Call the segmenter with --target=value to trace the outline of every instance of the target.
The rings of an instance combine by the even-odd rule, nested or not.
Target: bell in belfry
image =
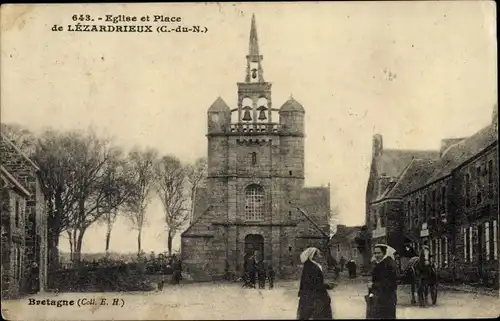
[[[261,120],[266,120],[267,118],[265,113],[265,109],[263,108],[261,108],[260,111],[258,119]]]
[[[251,121],[252,119],[250,113],[250,112],[248,109],[244,111],[244,115],[242,119],[244,121]]]
[[[255,69],[252,69],[252,79],[256,79],[257,77],[257,69],[253,68]]]

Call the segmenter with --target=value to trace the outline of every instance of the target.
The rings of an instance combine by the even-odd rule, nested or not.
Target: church
[[[232,108],[219,96],[207,111],[208,171],[206,185],[196,190],[193,222],[181,236],[181,256],[184,268],[195,280],[212,280],[232,276],[241,277],[245,255],[256,253],[257,259],[272,265],[278,277],[294,276],[300,269],[300,253],[309,246],[315,246],[326,251],[330,234],[329,216],[330,206],[330,187],[304,187],[304,177],[305,111],[303,106],[291,97],[279,109],[272,107],[272,84],[264,80],[263,57],[259,52],[259,48],[255,16],[252,15],[248,56],[244,81],[237,83],[238,99],[236,108]]]

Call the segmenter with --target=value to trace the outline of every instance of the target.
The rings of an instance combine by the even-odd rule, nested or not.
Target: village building
[[[184,266],[195,279],[212,279],[228,275],[243,276],[243,261],[246,254],[254,253],[268,264],[272,264],[278,276],[284,277],[296,274],[299,269],[299,255],[307,247],[314,246],[327,250],[330,233],[329,219],[330,203],[330,191],[328,187],[304,187],[304,149],[305,129],[304,122],[305,108],[291,96],[279,109],[273,108],[271,83],[265,81],[262,62],[263,58],[259,51],[255,17],[252,17],[249,49],[244,82],[237,83],[238,91],[237,108],[232,108],[219,96],[208,110],[208,174],[205,187],[197,188],[193,223],[181,236],[181,253]]]
[[[430,248],[432,256],[442,278],[450,280],[461,280],[467,282],[480,282],[486,284],[498,284],[498,151],[497,104],[494,108],[492,123],[469,137],[442,140],[439,157],[414,157],[395,180],[379,187],[377,196],[367,206],[367,222],[371,235],[371,242],[386,242],[398,250],[406,243],[411,244],[418,252],[423,244],[427,244]],[[368,185],[375,184],[373,179]]]
[[[359,252],[355,239],[359,234],[362,226],[348,226],[338,224],[336,233],[330,238],[330,251],[331,257],[335,258],[338,265],[343,257],[345,262],[352,260],[355,262],[357,267],[361,267],[363,260],[362,256]]]
[[[44,291],[46,287],[47,275],[47,221],[44,197],[39,175],[39,167],[25,155],[9,140],[1,134],[0,145],[0,153],[2,157],[1,173],[2,183],[1,213],[2,219],[2,295],[13,296],[21,295],[29,291],[27,288],[30,277],[29,272],[34,262],[38,267],[39,273],[38,277],[39,283],[37,287],[39,291]]]

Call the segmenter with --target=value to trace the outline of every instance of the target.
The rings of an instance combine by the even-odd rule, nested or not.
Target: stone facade
[[[357,267],[360,267],[362,264],[362,257],[359,252],[355,241],[355,237],[360,233],[360,226],[353,226],[338,225],[336,233],[331,237],[330,242],[330,251],[332,257],[336,259],[338,264],[342,256],[346,262],[353,259]]]
[[[247,57],[247,74],[244,82],[238,84],[238,108],[231,109],[220,96],[208,110],[208,175],[205,187],[197,189],[195,204],[195,218],[192,224],[181,236],[181,255],[187,270],[199,272],[204,271],[208,278],[221,277],[230,273],[241,277],[244,255],[255,250],[282,276],[296,273],[298,263],[298,256],[306,247],[314,245],[323,249],[327,248],[329,234],[330,188],[304,187],[304,108],[292,97],[279,109],[272,108],[271,84],[264,81],[261,55],[259,55],[255,19],[252,18],[249,53]]]
[[[29,194],[26,198],[25,204],[24,237],[24,246],[22,262],[23,262],[23,272],[35,262],[38,264],[40,273],[39,277],[40,283],[40,291],[46,290],[47,270],[47,261],[48,257],[47,252],[47,219],[45,207],[45,202],[39,175],[39,167],[25,155],[10,141],[6,137],[2,135],[1,139],[0,152],[2,156],[2,166],[11,174],[14,179],[26,189]]]
[[[498,214],[498,134],[496,110],[491,124],[470,137],[443,140],[439,157],[413,157],[401,171],[397,178],[386,184],[380,184],[381,179],[372,171],[367,190],[367,212],[366,221],[372,233],[371,243],[384,241],[397,249],[401,248],[404,242],[411,242],[418,251],[423,243],[429,244],[434,261],[443,277],[452,280],[459,280],[497,285],[499,269],[498,264]],[[372,169],[379,167],[377,156],[373,157]],[[391,217],[384,217],[388,210],[393,213]],[[380,189],[376,190],[378,180]]]
[[[2,287],[2,297],[18,297],[22,289],[24,272],[23,263],[23,254],[25,251],[25,222],[26,200],[31,194],[1,165],[1,181],[2,185],[0,190],[1,196],[1,217],[2,257],[1,265]]]

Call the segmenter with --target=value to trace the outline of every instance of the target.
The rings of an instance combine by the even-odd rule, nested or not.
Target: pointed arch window
[[[245,219],[249,221],[260,221],[264,219],[264,190],[261,185],[253,184],[246,188],[245,193]]]

